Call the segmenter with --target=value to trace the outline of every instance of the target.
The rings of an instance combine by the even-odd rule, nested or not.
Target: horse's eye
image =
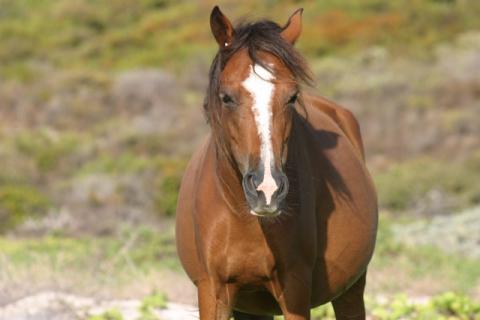
[[[221,93],[220,96],[221,102],[226,106],[228,107],[232,107],[236,104],[235,103],[232,97],[227,94],[223,93]]]
[[[297,100],[298,96],[298,92],[296,93],[290,97],[290,98],[287,103],[287,105],[291,105],[290,106],[294,105]]]

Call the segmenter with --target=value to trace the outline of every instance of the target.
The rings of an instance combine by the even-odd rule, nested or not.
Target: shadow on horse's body
[[[377,221],[377,203],[373,184],[365,166],[363,147],[357,122],[350,112],[322,98],[301,93],[291,115],[286,157],[282,167],[290,185],[280,215],[256,217],[244,196],[245,188],[240,170],[219,151],[218,141],[213,132],[194,154],[184,174],[177,207],[177,245],[179,255],[186,272],[199,289],[200,320],[224,320],[229,318],[233,309],[235,319],[272,319],[272,314],[284,314],[286,320],[309,319],[309,309],[332,300],[337,319],[363,319],[365,315],[363,299],[366,269],[374,250]]]

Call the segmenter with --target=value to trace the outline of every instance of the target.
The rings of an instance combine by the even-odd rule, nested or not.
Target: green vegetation
[[[86,320],[122,320],[124,319],[122,315],[119,311],[115,309],[111,309],[111,310],[106,311],[103,313],[102,314],[88,317],[88,319]]]
[[[63,133],[59,135],[47,130],[29,131],[23,132],[15,136],[15,145],[17,150],[24,156],[28,157],[33,160],[36,165],[41,172],[47,172],[54,169],[58,170],[61,164],[61,160],[66,157],[76,149],[79,145],[79,136],[71,133]]]
[[[85,68],[110,70],[127,69],[134,67],[174,65],[176,69],[195,56],[209,57],[216,48],[209,30],[208,18],[211,7],[200,2],[188,1],[148,0],[141,1],[125,0],[118,1],[56,0],[35,1],[27,0],[15,1],[1,0],[0,36],[3,42],[0,51],[0,75],[28,80],[37,77],[39,65],[72,70]],[[480,3],[474,0],[452,1],[426,0],[393,1],[367,0],[360,2],[354,0],[338,1],[294,1],[290,0],[259,3],[251,0],[240,3],[225,1],[220,3],[226,14],[237,20],[240,16],[252,13],[254,7],[256,16],[272,17],[282,25],[296,7],[305,7],[305,30],[299,45],[302,51],[312,56],[355,51],[366,46],[379,45],[385,46],[400,54],[408,53],[425,54],[435,43],[451,40],[460,33],[480,26],[478,15],[480,11]]]
[[[480,261],[445,253],[436,248],[423,246],[411,248],[395,242],[391,230],[393,225],[399,226],[392,218],[382,213],[376,253],[368,272],[374,275],[385,273],[385,278],[374,278],[370,283],[386,296],[393,296],[387,302],[375,300],[373,292],[368,292],[367,307],[379,319],[443,319],[440,317],[449,315],[457,319],[474,319],[480,311],[479,304],[474,302],[466,296],[480,284]],[[179,270],[179,265],[175,251],[172,228],[165,232],[145,228],[129,229],[114,237],[86,238],[73,238],[61,236],[50,236],[36,239],[0,238],[0,252],[6,268],[23,274],[32,266],[42,264],[60,274],[67,273],[69,277],[84,276],[85,272],[94,272],[95,279],[102,279],[102,274],[107,274],[117,282],[131,282],[154,270]],[[437,280],[435,288],[427,293],[435,297],[428,303],[419,303],[411,300],[404,295],[398,295],[398,292],[409,292],[412,283],[417,283],[426,277]],[[155,292],[143,299],[139,312],[144,320],[155,319],[153,310],[165,308],[167,300],[163,293]],[[327,304],[312,311],[313,319],[332,319],[333,313],[331,306]],[[115,313],[111,312],[98,319],[114,319]],[[391,275],[392,269],[402,281],[392,281]],[[456,293],[444,293],[449,290]]]
[[[148,296],[143,299],[142,304],[140,308],[141,314],[140,318],[137,320],[160,320],[155,316],[154,311],[156,309],[165,309],[167,306],[167,298],[165,294],[159,293],[155,293]]]
[[[0,238],[0,253],[12,264],[19,269],[27,269],[31,266],[48,261],[52,270],[61,270],[75,272],[82,272],[89,268],[94,268],[101,272],[110,272],[119,275],[123,273],[132,275],[131,265],[135,267],[135,272],[145,272],[157,268],[167,268],[175,270],[179,268],[173,237],[173,230],[162,231],[144,228],[126,230],[117,236],[94,238],[76,238],[52,235],[39,238]]]
[[[106,174],[116,174],[137,173],[145,170],[152,166],[152,160],[142,155],[130,153],[123,153],[119,155],[112,155],[103,153],[93,160],[84,164],[77,174],[105,173]]]
[[[387,303],[370,302],[371,312],[375,319],[388,320],[413,319],[465,320],[480,318],[480,303],[474,301],[470,298],[463,295],[459,295],[452,292],[448,292],[434,297],[429,301],[425,303],[414,303],[405,295],[398,295]]]
[[[475,156],[469,160],[463,163],[455,163],[440,161],[429,158],[423,158],[411,160],[401,163],[395,164],[386,171],[375,175],[375,181],[379,195],[380,205],[391,210],[406,210],[416,203],[424,200],[428,193],[433,190],[437,190],[443,194],[454,198],[455,203],[452,209],[456,210],[462,207],[469,206],[480,203],[480,186],[478,182],[480,179],[479,161]]]
[[[178,196],[178,191],[180,186],[183,170],[186,165],[185,161],[166,161],[162,160],[157,162],[158,171],[162,174],[157,176],[156,183],[156,189],[159,191],[154,200],[156,209],[160,212],[164,213],[168,216],[173,216],[175,213]]]
[[[0,233],[10,230],[22,222],[28,217],[37,218],[45,214],[51,205],[50,200],[36,188],[28,185],[14,184],[0,184]]]
[[[136,320],[161,320],[155,315],[154,311],[160,309],[165,309],[167,306],[167,297],[163,294],[157,292],[147,296],[143,299],[138,311],[139,311],[140,315]],[[89,316],[88,320],[122,320],[124,319],[120,311],[116,309],[112,309],[98,315]]]
[[[136,174],[147,173],[152,174],[153,178],[152,184],[153,192],[153,205],[155,212],[165,216],[173,216],[175,212],[177,200],[181,179],[186,163],[185,159],[176,157],[169,158],[159,155],[150,155],[147,153],[133,153],[129,152],[118,155],[104,153],[104,154],[85,164],[78,172],[79,175],[85,175],[98,173],[118,176],[124,174]]]
[[[480,316],[480,303],[473,301],[471,298],[451,292],[447,292],[433,297],[429,301],[419,302],[414,302],[405,295],[401,294],[397,295],[387,302],[379,302],[373,299],[367,297],[366,302],[367,308],[375,320],[428,320],[432,319],[441,320],[463,320],[478,319]],[[327,304],[314,309],[311,314],[312,320],[335,320],[334,312],[331,304]],[[284,317],[276,317],[279,320]]]
[[[385,213],[381,213],[375,254],[370,267],[373,271],[381,274],[384,270],[387,275],[390,270],[397,270],[397,276],[403,275],[405,283],[413,283],[422,279],[438,279],[439,287],[427,293],[439,293],[434,290],[452,290],[459,293],[468,294],[479,285],[480,275],[480,260],[466,258],[455,254],[449,254],[436,247],[423,245],[419,245],[412,247],[401,244],[395,241],[392,231],[392,226],[400,227],[398,220]],[[409,288],[395,282],[394,286],[388,287],[388,282],[386,287],[380,289],[383,291],[402,291]]]

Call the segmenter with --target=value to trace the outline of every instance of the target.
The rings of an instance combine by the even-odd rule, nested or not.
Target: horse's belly
[[[313,273],[312,290],[312,305],[316,306],[327,302],[339,295],[355,283],[356,279],[364,273],[372,256],[375,244],[377,221],[376,207],[371,210],[351,213],[333,212],[320,230],[324,237],[320,239],[319,254]]]

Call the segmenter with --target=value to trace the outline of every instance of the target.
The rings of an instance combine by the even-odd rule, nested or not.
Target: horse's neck
[[[310,161],[311,158],[309,152],[306,129],[304,125],[304,119],[298,114],[293,115],[291,137],[289,140],[286,170],[290,185],[290,193],[292,193],[287,200],[290,199],[297,204],[297,210],[307,207],[310,201],[307,195],[313,194],[312,173],[312,165]]]

